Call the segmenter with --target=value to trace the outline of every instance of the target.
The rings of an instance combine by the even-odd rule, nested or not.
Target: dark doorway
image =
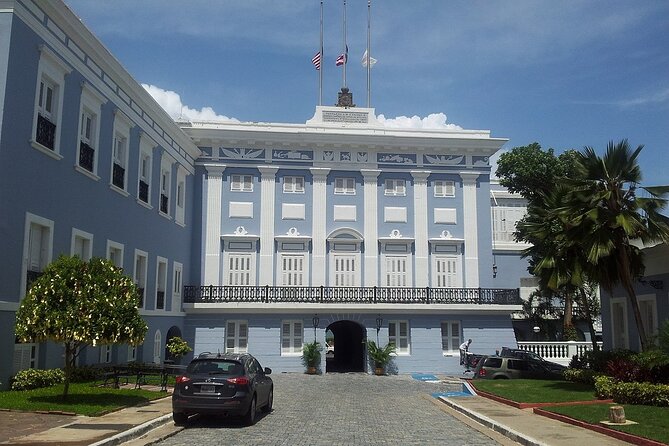
[[[340,321],[330,324],[326,329],[332,333],[333,350],[331,347],[326,347],[326,372],[364,372],[365,369],[364,364],[366,333],[364,327],[357,323],[352,321]]]

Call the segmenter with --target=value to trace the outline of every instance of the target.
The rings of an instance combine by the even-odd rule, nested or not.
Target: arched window
[[[154,355],[153,362],[159,365],[161,362],[162,340],[162,338],[160,330],[156,330],[154,337],[154,344],[153,357]]]

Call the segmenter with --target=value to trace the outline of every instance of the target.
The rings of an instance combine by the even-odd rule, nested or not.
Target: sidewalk
[[[23,445],[62,445],[66,446],[93,445],[99,446],[116,445],[139,437],[147,432],[171,421],[172,414],[171,396],[152,401],[145,405],[127,408],[98,417],[90,417],[78,416],[70,417],[70,423],[62,415],[59,420],[67,424],[41,429],[35,425],[32,429],[32,433],[12,438],[0,444]],[[0,416],[4,418],[6,414],[18,414],[11,412],[2,412]],[[26,414],[31,417],[36,414]],[[21,434],[19,429],[16,433]],[[4,424],[0,422],[0,427]]]

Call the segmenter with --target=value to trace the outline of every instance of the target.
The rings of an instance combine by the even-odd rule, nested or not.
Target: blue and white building
[[[524,204],[490,181],[490,157],[507,141],[482,130],[407,130],[386,128],[376,120],[374,108],[319,107],[305,124],[174,122],[61,1],[33,0],[0,0],[0,244],[0,354],[15,361],[0,361],[0,382],[24,367],[61,367],[61,345],[15,343],[14,315],[31,282],[59,254],[106,257],[125,269],[143,291],[142,313],[150,328],[143,345],[137,348],[116,345],[85,349],[80,363],[162,362],[166,339],[179,334],[199,351],[252,351],[264,364],[278,371],[301,371],[300,354],[303,343],[335,336],[335,356],[322,363],[323,371],[367,371],[364,341],[394,342],[399,349],[393,365],[398,373],[423,371],[458,372],[458,344],[471,337],[473,350],[488,353],[515,342],[510,315],[520,309],[521,279],[529,286],[526,261],[521,260],[510,222],[522,215]]]

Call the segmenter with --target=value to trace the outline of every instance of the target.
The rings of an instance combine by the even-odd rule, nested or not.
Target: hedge
[[[612,399],[617,403],[642,405],[661,406],[665,407],[669,405],[669,385],[665,384],[654,384],[646,382],[621,382],[607,376],[597,376],[595,380],[596,393],[599,398]]]
[[[16,391],[33,389],[52,386],[64,382],[65,378],[65,375],[62,369],[26,369],[18,372],[14,377],[12,381],[11,389]]]

